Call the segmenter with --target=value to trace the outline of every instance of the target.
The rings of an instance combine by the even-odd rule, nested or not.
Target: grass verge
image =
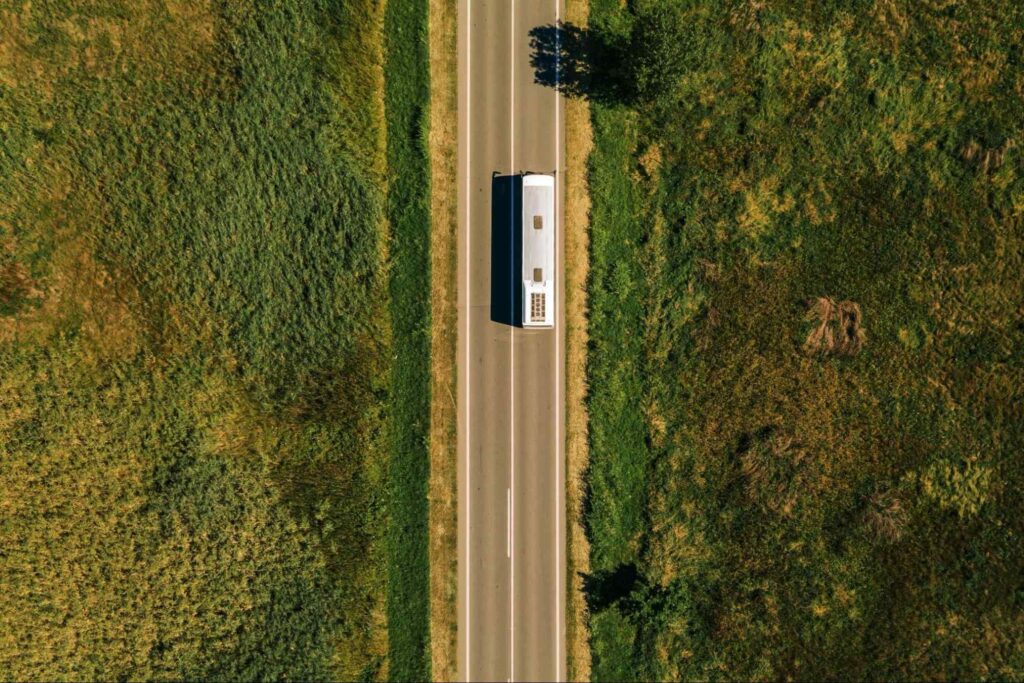
[[[590,679],[591,660],[587,622],[588,617],[583,578],[590,572],[589,556],[590,548],[583,524],[588,458],[588,420],[586,400],[587,384],[587,282],[589,275],[589,240],[590,202],[588,180],[588,161],[593,145],[590,104],[584,99],[566,99],[565,104],[565,233],[564,237],[566,354],[566,443],[567,567],[566,636],[567,673],[569,680],[585,681]],[[589,0],[566,0],[565,20],[585,29],[589,11]]]
[[[427,35],[428,0],[390,0],[386,5],[384,24],[386,62],[385,107],[387,125],[388,209],[391,230],[389,286],[393,352],[389,425],[391,460],[389,471],[388,590],[389,673],[390,680],[427,680],[431,679],[428,526],[429,445],[431,413],[431,317],[430,166],[427,143],[430,96]]]
[[[457,5],[454,0],[429,0],[429,54],[431,87],[429,147],[431,182],[430,206],[431,222],[431,382],[429,514],[430,600],[431,662],[434,681],[453,681],[457,675],[457,498],[456,427],[457,259]]]

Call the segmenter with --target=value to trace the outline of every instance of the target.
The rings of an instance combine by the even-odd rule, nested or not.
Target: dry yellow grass
[[[433,679],[437,681],[455,680],[457,673],[457,625],[456,616],[457,558],[456,371],[457,290],[456,285],[457,251],[457,57],[457,3],[453,0],[429,0],[429,53],[431,89],[429,147],[431,166],[431,261],[432,275],[430,477],[429,484],[429,528],[431,663]]]
[[[591,672],[586,606],[581,575],[589,571],[589,546],[583,526],[584,478],[588,461],[588,418],[586,406],[586,358],[588,341],[586,285],[589,267],[589,225],[590,203],[587,178],[587,161],[593,144],[589,103],[582,99],[570,99],[565,102],[565,134],[566,144],[565,177],[565,275],[566,279],[565,310],[566,336],[566,429],[568,526],[566,631],[567,635],[567,671],[569,680],[589,680]],[[589,11],[588,0],[566,0],[566,20],[585,27]]]
[[[31,50],[39,38],[24,29],[48,11],[29,2],[4,2],[0,8],[0,82],[10,87],[33,87],[49,98],[59,78],[81,67],[98,76],[110,76],[129,63],[144,63],[162,78],[173,79],[187,78],[205,65],[207,54],[216,47],[214,30],[216,13],[208,0],[185,1],[136,0],[117,4],[117,12],[107,16],[89,16],[88,12],[74,12],[62,21],[54,22],[50,29],[64,41],[64,50]],[[162,39],[174,34],[180,39],[170,44]]]

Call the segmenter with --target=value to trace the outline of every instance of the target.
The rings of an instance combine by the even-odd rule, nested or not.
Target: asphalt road
[[[564,680],[564,606],[565,572],[564,525],[564,338],[562,318],[562,183],[557,174],[556,212],[557,258],[555,329],[527,331],[510,323],[514,290],[505,275],[514,271],[515,256],[508,231],[519,227],[514,200],[515,175],[523,171],[557,173],[562,159],[561,103],[553,88],[535,84],[530,59],[530,29],[558,22],[561,0],[461,0],[459,7],[459,414],[459,572],[458,579],[459,677],[464,680]]]

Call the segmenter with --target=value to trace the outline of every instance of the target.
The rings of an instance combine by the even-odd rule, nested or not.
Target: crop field
[[[758,680],[1015,679],[1024,676],[1024,178],[1024,6],[1008,0],[959,2],[883,0],[859,2],[592,0],[589,27],[563,44],[587,49],[580,81],[566,91],[592,99],[595,146],[589,162],[592,205],[588,386],[590,461],[585,519],[591,550],[586,586],[594,680]]]
[[[425,420],[426,362],[393,366],[393,339],[430,338],[422,301],[406,302],[408,276],[426,262],[427,221],[415,213],[427,186],[421,159],[389,155],[387,125],[409,125],[409,117],[385,113],[385,31],[396,30],[378,0],[194,0],[10,0],[0,3],[0,594],[0,672],[14,680],[97,679],[380,679],[390,675],[389,630],[406,630],[401,671],[422,672],[427,650],[426,599],[397,611],[388,605],[426,584],[425,527],[411,529],[393,499],[424,494],[426,474],[390,457],[399,447],[389,421],[408,415]],[[414,564],[389,577],[397,533],[412,541]],[[389,222],[410,202],[414,210],[396,251]],[[413,58],[403,74],[414,82],[427,68]],[[396,311],[419,317],[392,331]],[[397,195],[387,192],[392,176],[406,178]],[[407,503],[417,515],[426,501]]]

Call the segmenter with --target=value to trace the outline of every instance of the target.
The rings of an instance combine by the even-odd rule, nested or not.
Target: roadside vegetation
[[[588,161],[593,148],[593,135],[590,106],[584,98],[564,100],[565,189],[564,230],[564,279],[565,333],[566,509],[567,519],[566,532],[567,588],[566,611],[566,669],[569,681],[586,681],[591,679],[586,596],[583,579],[589,572],[589,542],[584,528],[588,453],[587,376],[588,331],[587,320],[587,284],[589,273],[590,198],[589,194]],[[565,0],[565,20],[585,28],[589,14],[588,0]]]
[[[458,3],[454,0],[428,0],[428,53],[430,80],[428,151],[430,167],[430,244],[431,366],[429,452],[430,462],[429,495],[430,637],[432,679],[438,681],[454,681],[457,676],[457,545],[458,540],[456,356],[458,320],[457,260],[458,195],[457,184],[458,78],[457,59]]]
[[[706,2],[590,0],[590,27],[564,26],[560,39],[567,94],[590,99],[596,146],[590,158],[591,212],[588,385],[590,460],[585,520],[591,547],[586,589],[595,680],[940,679],[1019,678],[1024,675],[1024,461],[1024,155],[1023,9],[1016,2]],[[539,32],[539,54],[552,46]]]
[[[426,675],[425,526],[409,517],[425,508],[426,361],[395,349],[429,334],[420,281],[427,245],[425,161],[418,140],[426,68],[421,56],[388,55],[399,76],[385,93],[385,32],[401,41],[422,35],[423,18],[385,11],[378,0],[235,2],[17,0],[0,5],[0,551],[0,668],[10,679],[372,679]],[[392,146],[385,141],[396,125],[403,127]]]
[[[427,34],[427,0],[392,0],[385,10],[386,58],[385,104],[388,130],[387,153],[389,172],[388,212],[391,228],[390,316],[393,333],[393,353],[390,440],[392,457],[389,471],[388,604],[390,679],[400,681],[431,680],[430,605],[428,550],[428,506],[431,352],[430,322],[431,298],[430,165],[426,147],[430,98]]]

